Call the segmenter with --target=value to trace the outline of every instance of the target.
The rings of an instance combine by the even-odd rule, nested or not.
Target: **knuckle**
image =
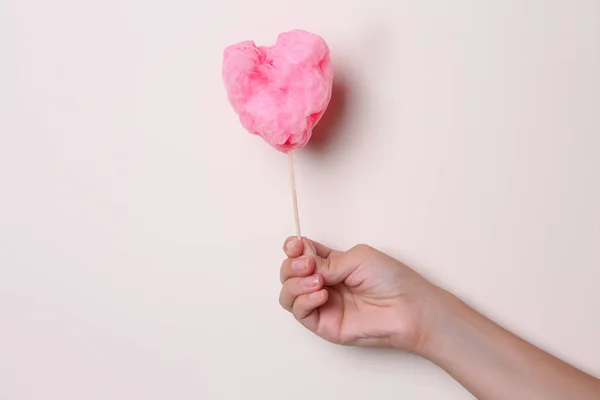
[[[284,286],[280,292],[279,299],[279,304],[280,304],[282,308],[286,309],[287,311],[291,311],[292,304],[290,303],[294,301],[289,299],[292,295],[289,290],[289,289],[285,284]]]
[[[354,336],[348,333],[342,332],[339,337],[338,339],[338,343],[345,346],[351,345],[354,342],[355,338]]]
[[[326,270],[324,271],[328,271],[330,270],[332,265],[331,260],[327,258],[328,259],[322,259],[321,262],[321,269]]]
[[[364,244],[356,244],[351,250],[351,251],[362,254],[367,254],[373,251],[374,250],[371,246]]]
[[[291,283],[293,282],[293,278],[290,278],[283,283],[282,289],[282,293],[286,294],[291,292]]]
[[[283,260],[281,264],[281,271],[284,271],[289,262],[289,259],[287,258]]]
[[[296,307],[295,306],[292,310],[292,313],[295,319],[299,321],[303,320],[302,319],[301,310],[300,310]]]
[[[284,282],[280,294],[280,303],[283,307],[289,311],[293,308],[293,303],[294,305],[299,294],[299,284],[297,278],[290,278]]]
[[[284,300],[284,296],[285,298],[283,291],[281,291],[279,297],[279,303],[281,307],[289,311],[288,306],[287,308],[286,304]]]
[[[299,322],[302,318],[302,316],[304,312],[304,308],[301,296],[294,301],[291,311],[295,319],[297,319]]]
[[[289,269],[289,259],[285,259],[282,263],[280,269],[280,279],[281,283],[284,283],[286,279],[287,273],[286,271]]]

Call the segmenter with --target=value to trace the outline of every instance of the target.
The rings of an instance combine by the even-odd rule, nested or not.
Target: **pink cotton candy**
[[[313,128],[323,115],[331,97],[333,74],[328,46],[320,36],[301,30],[294,30],[279,35],[273,47],[257,46],[251,41],[240,42],[225,49],[222,69],[223,77],[229,100],[243,125],[249,132],[260,136],[276,149],[284,152],[307,145]]]

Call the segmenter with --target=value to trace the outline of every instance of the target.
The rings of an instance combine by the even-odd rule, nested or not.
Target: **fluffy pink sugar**
[[[283,152],[302,147],[308,143],[314,127],[323,115],[331,97],[333,74],[329,49],[326,43],[320,36],[301,30],[294,30],[279,35],[275,44],[270,47],[262,46],[258,47],[251,41],[241,42],[225,48],[222,73],[229,100],[245,129],[251,133],[260,136],[276,149]]]

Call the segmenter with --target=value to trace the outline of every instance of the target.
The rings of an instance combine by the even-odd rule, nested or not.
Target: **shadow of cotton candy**
[[[347,111],[349,91],[344,79],[335,75],[332,87],[332,94],[330,102],[323,116],[313,130],[311,139],[306,148],[311,151],[320,152],[325,151],[334,146],[337,141],[343,133],[342,125]]]

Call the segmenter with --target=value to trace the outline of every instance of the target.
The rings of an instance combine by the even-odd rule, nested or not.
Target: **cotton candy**
[[[244,128],[253,134],[260,136],[277,150],[284,152],[303,147],[308,143],[314,127],[323,115],[331,97],[333,74],[329,49],[326,43],[320,36],[301,30],[294,30],[279,35],[274,46],[256,46],[253,41],[245,41],[227,47],[224,52],[222,73],[229,101],[238,115]]]

